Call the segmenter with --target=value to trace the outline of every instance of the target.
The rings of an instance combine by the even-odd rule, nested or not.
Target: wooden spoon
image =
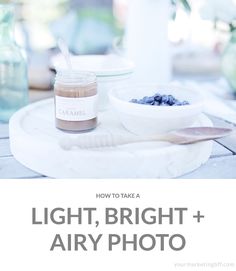
[[[198,142],[210,140],[217,139],[230,135],[233,131],[232,129],[221,128],[209,127],[194,127],[190,128],[186,128],[174,131],[168,133],[163,135],[145,136],[124,135],[102,134],[81,134],[74,137],[66,136],[60,140],[59,145],[65,150],[69,150],[74,147],[81,148],[91,148],[112,147],[127,144],[140,142],[151,141],[162,141],[169,142],[175,144],[181,145],[186,144],[190,144]]]

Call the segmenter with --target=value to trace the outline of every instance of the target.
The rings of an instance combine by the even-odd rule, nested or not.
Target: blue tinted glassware
[[[222,56],[222,71],[224,75],[235,94],[236,94],[236,30],[232,32],[230,41],[229,42],[225,49],[225,50]]]
[[[14,5],[10,4],[0,4],[0,121],[4,122],[8,122],[13,113],[28,103],[28,87],[27,64],[26,59],[24,58],[21,50],[15,41],[14,36],[14,15],[15,9]]]

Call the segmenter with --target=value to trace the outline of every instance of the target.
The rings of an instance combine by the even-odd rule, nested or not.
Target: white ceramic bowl
[[[113,87],[117,87],[126,84],[133,73],[134,69],[133,63],[122,57],[114,55],[83,55],[79,56],[71,56],[71,59],[73,70],[84,71],[90,71],[95,73],[97,77],[98,86],[99,102],[99,110],[105,110],[108,106],[108,93]],[[68,69],[64,58],[62,55],[58,55],[52,58],[52,66],[57,70]]]
[[[202,112],[204,104],[204,100],[200,94],[194,90],[178,86],[169,85],[161,86],[148,85],[144,86],[129,86],[121,88],[115,88],[108,94],[113,107],[118,114],[120,120],[126,129],[131,132],[138,135],[157,134],[161,134],[170,131],[191,126],[197,119]],[[129,102],[132,98],[142,98],[145,96],[151,96],[158,92],[158,93],[163,94],[172,95],[181,101],[187,100],[191,105],[177,106],[156,106],[137,104]]]

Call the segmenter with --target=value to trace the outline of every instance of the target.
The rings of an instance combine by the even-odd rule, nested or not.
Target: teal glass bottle
[[[14,37],[14,18],[15,8],[13,4],[0,4],[0,121],[4,122],[8,122],[13,113],[28,103],[28,87],[27,64],[26,60],[23,56],[22,52],[20,48],[16,43]]]

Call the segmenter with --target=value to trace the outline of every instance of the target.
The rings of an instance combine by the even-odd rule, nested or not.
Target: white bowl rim
[[[187,87],[179,85],[167,84],[160,85],[156,84],[143,84],[141,85],[135,84],[133,85],[126,86],[120,87],[114,87],[110,90],[108,94],[110,99],[114,99],[117,102],[124,105],[129,106],[130,109],[136,109],[144,111],[147,111],[158,112],[182,111],[186,109],[190,109],[188,110],[195,109],[201,107],[203,108],[204,104],[204,99],[202,95],[194,89],[191,89]],[[114,95],[114,92],[125,88],[137,88],[146,87],[155,87],[156,89],[161,88],[170,88],[175,89],[178,91],[177,89],[194,92],[198,97],[199,101],[197,101],[188,105],[178,106],[150,106],[143,104],[138,104],[123,100],[119,98]]]
[[[93,69],[89,69],[89,71],[95,72],[98,77],[106,77],[131,74],[134,72],[135,67],[134,63],[130,60],[122,56],[116,55],[114,56],[124,61],[125,65],[123,67],[119,68],[111,68],[100,70],[98,68]],[[94,61],[98,60],[100,58],[104,58],[110,56],[108,55],[100,55],[96,54],[98,55],[72,55],[71,58],[79,60],[80,59],[86,60],[87,59],[94,59]],[[51,58],[51,63],[53,68],[57,70],[61,70],[66,69],[62,66],[58,65],[58,62],[64,58],[61,54],[57,54]],[[79,68],[73,68],[76,70],[88,70],[88,68],[85,69],[77,67]]]

